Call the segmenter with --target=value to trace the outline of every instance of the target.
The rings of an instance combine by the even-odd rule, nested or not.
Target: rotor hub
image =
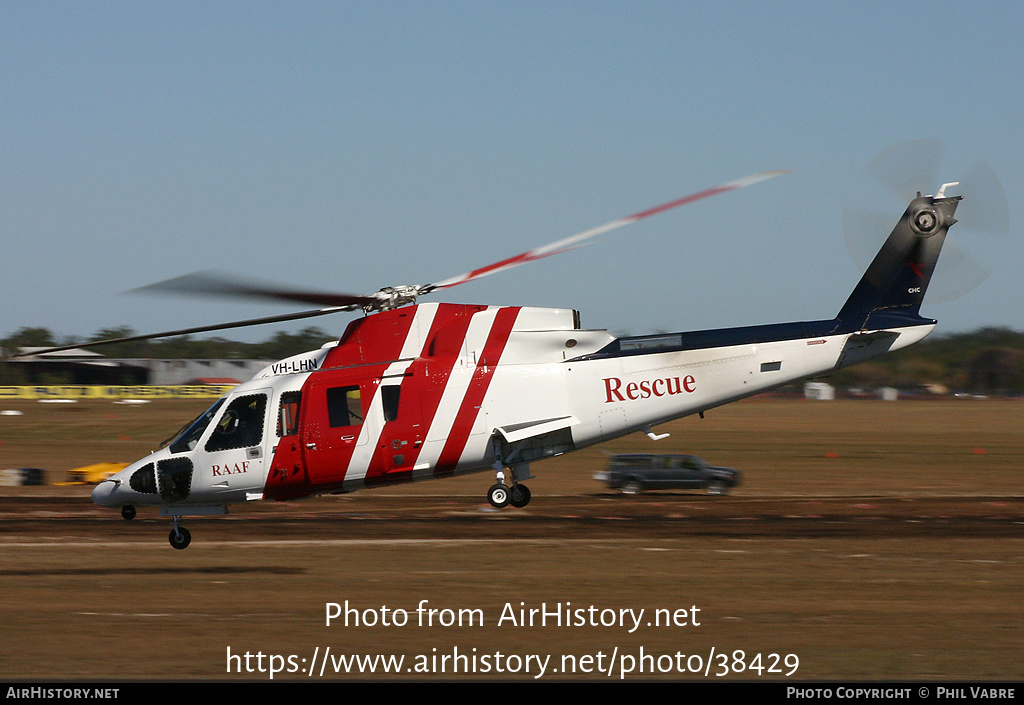
[[[914,213],[911,218],[911,226],[915,232],[924,237],[929,237],[935,234],[940,228],[941,220],[938,213],[930,207],[926,207]]]
[[[417,298],[421,291],[421,287],[416,285],[401,285],[392,287],[384,287],[372,295],[373,301],[362,306],[363,310],[368,313],[375,311],[382,311],[391,310],[404,305],[416,303]]]

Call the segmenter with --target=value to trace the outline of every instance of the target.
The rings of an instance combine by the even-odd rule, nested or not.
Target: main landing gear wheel
[[[531,494],[527,486],[517,481],[519,479],[529,479],[531,475],[527,464],[508,466],[503,463],[495,463],[496,475],[496,483],[488,489],[487,497],[490,504],[496,508],[503,508],[510,504],[518,509],[524,507],[530,502]],[[511,468],[514,472],[511,487],[507,487],[504,469]],[[500,455],[499,451],[496,447],[495,454]]]
[[[510,504],[514,507],[519,508],[525,507],[530,501],[531,497],[531,493],[527,486],[522,484],[515,484],[511,489],[501,483],[492,486],[488,492],[488,500],[491,505],[497,508],[503,508]]]
[[[174,527],[169,534],[169,541],[171,546],[176,549],[181,550],[186,548],[190,544],[191,538],[190,532],[185,527]]]
[[[513,507],[520,508],[524,507],[530,502],[531,494],[527,486],[522,484],[515,484],[512,488],[510,494],[510,503]]]
[[[509,490],[504,484],[499,483],[492,486],[488,491],[487,495],[489,503],[496,508],[502,508],[508,505],[511,498]]]

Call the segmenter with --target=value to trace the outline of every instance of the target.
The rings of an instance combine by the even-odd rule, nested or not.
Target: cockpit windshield
[[[225,401],[226,397],[222,397],[202,414],[187,425],[170,443],[170,452],[175,453],[185,452],[195,448],[200,438],[215,416],[217,412]]]

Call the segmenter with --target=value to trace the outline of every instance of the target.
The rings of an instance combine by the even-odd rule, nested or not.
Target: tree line
[[[933,389],[988,395],[1024,395],[1024,334],[1004,327],[985,327],[970,332],[936,334],[915,345],[834,373],[828,381],[839,389],[893,387],[904,390]],[[155,340],[134,341],[103,346],[98,351],[111,358],[192,359],[259,359],[276,360],[317,348],[337,338],[317,327],[307,327],[295,333],[277,332],[265,341],[253,343],[239,342],[220,337],[200,338],[184,336]],[[0,350],[5,357],[15,354],[23,347],[53,347],[136,335],[131,327],[104,328],[87,339],[59,338],[46,328],[24,327],[0,340]],[[0,374],[5,384],[17,383],[12,377],[15,373],[6,368]]]
[[[857,388],[874,389],[885,386],[908,390],[940,387],[953,393],[959,392],[976,394],[1017,396],[1024,393],[1024,333],[1004,327],[984,327],[970,332],[935,334],[912,346],[837,372],[830,382],[840,389]]]
[[[337,335],[328,333],[317,327],[307,327],[295,333],[279,332],[262,342],[250,343],[235,341],[220,337],[202,338],[183,336],[109,344],[97,347],[95,351],[113,359],[258,359],[277,360],[314,349],[337,339]],[[88,338],[59,338],[46,328],[23,327],[11,335],[0,339],[0,350],[4,358],[16,354],[24,347],[53,347],[84,344],[104,340],[131,337],[137,334],[130,326],[101,329]]]

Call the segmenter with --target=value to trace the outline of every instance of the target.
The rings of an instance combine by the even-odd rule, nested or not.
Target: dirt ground
[[[489,508],[482,495],[492,480],[486,475],[286,503],[257,502],[233,508],[228,517],[186,519],[193,545],[177,552],[167,544],[168,521],[145,509],[130,523],[88,501],[89,486],[0,487],[0,674],[6,678],[192,680],[376,679],[631,680],[1020,680],[1024,621],[1024,403],[988,401],[812,402],[758,398],[665,426],[672,436],[655,444],[640,434],[535,465],[531,504],[523,510]],[[24,404],[24,414],[0,422],[0,464],[45,467],[53,477],[80,463],[136,458],[192,416],[185,407],[49,409]],[[692,452],[744,471],[744,484],[726,498],[682,491],[622,497],[591,479],[609,451],[642,450]]]

